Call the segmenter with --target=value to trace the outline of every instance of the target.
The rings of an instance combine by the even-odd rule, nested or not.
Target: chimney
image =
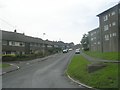
[[[15,28],[14,32],[16,33],[17,31]]]

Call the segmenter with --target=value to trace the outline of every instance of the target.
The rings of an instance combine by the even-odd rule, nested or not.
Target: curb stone
[[[75,79],[71,78],[67,72],[68,67],[71,62],[72,59],[68,62],[66,70],[63,72],[66,73],[67,77],[72,81],[76,83],[80,86],[90,89],[95,90],[99,90],[97,89],[96,89],[92,87],[91,87],[79,82],[78,80],[73,80]],[[73,56],[74,56],[74,55],[73,54]]]
[[[0,73],[0,76],[10,72],[16,71],[16,70],[20,69],[20,67],[16,65],[12,64],[9,65],[14,66],[17,68],[15,69],[4,72]]]
[[[77,80],[75,80],[68,75],[68,73],[66,73],[68,78],[72,81],[76,83],[80,86],[90,89],[95,90],[100,90],[89,86],[82,83]]]

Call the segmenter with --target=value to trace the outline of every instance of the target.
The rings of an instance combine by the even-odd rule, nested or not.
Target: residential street
[[[3,74],[2,80],[3,84],[3,88],[83,88],[74,83],[70,80],[65,75],[64,73],[67,67],[67,66],[74,54],[74,51],[71,51],[71,52],[63,54],[64,53],[58,53],[60,54],[53,55],[45,60],[41,61],[38,60],[36,63],[22,63],[24,64],[19,66],[21,66],[19,70],[8,73],[4,75]]]

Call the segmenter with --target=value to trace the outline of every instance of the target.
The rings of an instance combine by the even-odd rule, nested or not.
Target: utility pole
[[[44,41],[44,37],[45,33],[43,33],[43,57],[45,53],[44,46],[45,48]]]

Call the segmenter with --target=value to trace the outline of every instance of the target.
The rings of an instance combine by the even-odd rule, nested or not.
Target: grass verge
[[[8,64],[0,64],[0,68],[6,68],[12,65]]]
[[[85,53],[90,56],[97,58],[99,58],[109,60],[119,60],[119,55],[117,54],[120,54],[120,53],[116,52],[102,52],[104,53],[99,52],[95,52],[87,51],[82,51]]]
[[[76,79],[80,81],[80,82],[92,87],[101,89],[104,88],[117,88],[118,86],[118,64],[112,63],[107,63],[107,66],[94,72],[90,73],[88,73],[87,69],[87,65],[91,63],[87,61],[83,56],[79,55],[75,55],[72,60],[67,69],[67,73],[74,79]]]

